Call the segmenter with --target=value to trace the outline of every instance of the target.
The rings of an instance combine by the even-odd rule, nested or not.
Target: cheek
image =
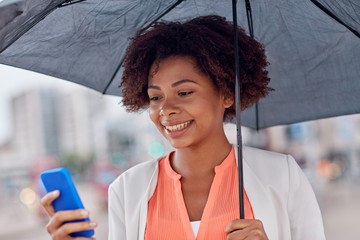
[[[156,109],[150,107],[149,110],[149,116],[152,121],[155,125],[157,124],[157,120],[159,115],[159,111]]]

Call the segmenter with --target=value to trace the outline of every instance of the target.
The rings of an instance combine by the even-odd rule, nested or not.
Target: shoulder
[[[275,179],[288,179],[290,172],[298,171],[300,169],[297,164],[295,160],[291,155],[273,152],[265,150],[249,147],[243,147],[243,158],[246,165],[259,177],[266,181],[268,180],[272,181]],[[278,177],[274,178],[275,174]]]
[[[244,159],[249,165],[253,165],[274,164],[278,165],[287,164],[287,162],[291,156],[285,154],[269,151],[251,147],[244,146],[243,149],[244,153]]]

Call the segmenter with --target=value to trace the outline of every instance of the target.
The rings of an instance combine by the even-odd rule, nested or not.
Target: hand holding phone
[[[56,168],[54,169],[50,169],[42,172],[40,176],[44,186],[47,192],[51,192],[56,190],[60,190],[60,196],[53,201],[52,204],[56,212],[59,211],[69,210],[84,209],[83,205],[76,189],[75,185],[69,172],[66,168]],[[72,233],[71,232],[70,236],[75,237],[90,237],[94,235],[94,230],[86,230],[78,232]],[[69,221],[70,222],[86,221],[90,221],[89,217],[84,219]]]

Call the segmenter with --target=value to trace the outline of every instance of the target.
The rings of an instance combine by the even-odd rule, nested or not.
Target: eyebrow
[[[180,80],[175,82],[171,84],[171,87],[175,87],[181,84],[189,82],[191,83],[198,84],[198,85],[200,84],[195,81],[188,79],[182,79],[184,80]],[[149,84],[148,89],[155,89],[160,90],[160,87],[159,87],[155,85],[150,85]]]

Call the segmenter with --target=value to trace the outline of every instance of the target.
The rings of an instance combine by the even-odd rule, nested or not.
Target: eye
[[[154,97],[149,97],[149,100],[152,101],[157,101],[161,98],[158,96],[152,96]]]
[[[177,94],[180,96],[185,96],[189,95],[193,93],[193,91],[181,91]]]

